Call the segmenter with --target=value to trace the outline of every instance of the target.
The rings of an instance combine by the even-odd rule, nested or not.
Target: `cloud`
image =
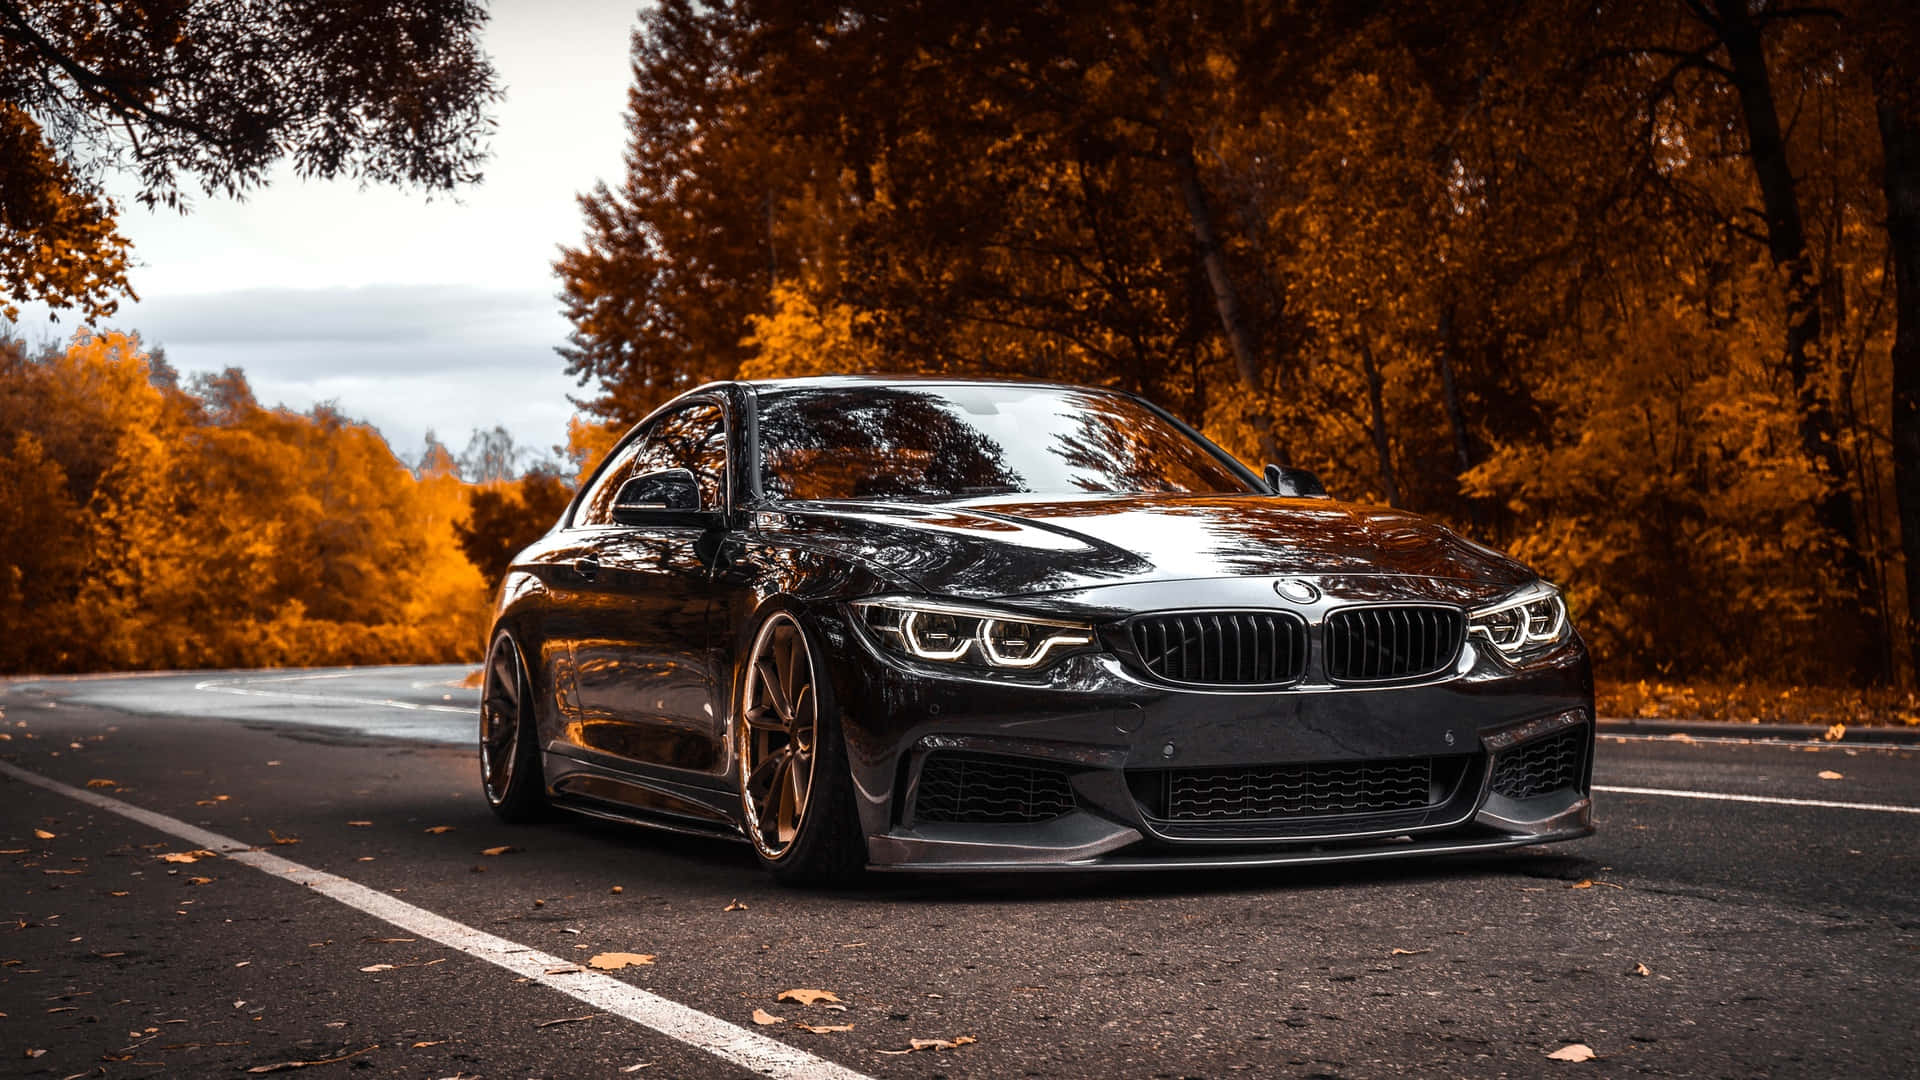
[[[117,323],[135,322],[145,341],[171,348],[177,345],[271,345],[284,342],[399,345],[413,343],[447,343],[553,345],[563,340],[568,327],[551,296],[531,291],[490,289],[466,285],[376,285],[351,288],[266,288],[151,296],[113,320]]]

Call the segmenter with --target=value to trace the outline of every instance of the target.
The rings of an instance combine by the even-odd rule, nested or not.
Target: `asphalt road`
[[[910,879],[883,876],[857,891],[807,894],[770,885],[744,847],[579,822],[516,828],[497,824],[481,801],[470,743],[474,694],[449,667],[344,672],[222,673],[0,683],[0,760],[68,791],[0,771],[0,1077],[246,1076],[278,1064],[299,1077],[712,1077],[753,1075],[752,1062],[789,1075],[915,1077],[1537,1076],[1912,1076],[1920,1053],[1920,814],[1916,751],[1603,739],[1597,770],[1601,786],[1758,797],[1757,803],[1601,791],[1599,834],[1577,843],[1502,856],[1254,873]],[[601,975],[564,969],[607,951],[653,955],[654,962]],[[834,991],[845,1010],[776,1000],[795,987]],[[190,825],[238,842],[224,854],[177,860],[211,842]],[[1572,1042],[1592,1047],[1596,1061],[1566,1064],[1546,1056]],[[913,1038],[975,1042],[902,1054]]]

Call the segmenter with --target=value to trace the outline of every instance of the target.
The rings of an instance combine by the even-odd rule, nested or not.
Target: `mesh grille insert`
[[[1380,813],[1424,809],[1446,797],[1436,779],[1435,761],[1429,757],[1388,761],[1292,764],[1226,768],[1166,770],[1161,773],[1164,787],[1147,810],[1163,820],[1193,822],[1299,818]]]
[[[1494,792],[1507,798],[1524,799],[1574,787],[1578,784],[1584,767],[1587,738],[1586,728],[1581,727],[1519,745],[1501,753],[1495,758],[1491,786]]]
[[[1465,632],[1465,616],[1456,609],[1418,606],[1361,608],[1334,612],[1325,620],[1324,636],[1326,676],[1336,681],[1361,682],[1414,678],[1438,673],[1450,665],[1459,651]]]
[[[1290,613],[1260,611],[1220,611],[1159,614],[1137,618],[1129,625],[1129,635],[1135,654],[1148,673],[1163,680],[1204,685],[1275,685],[1297,681],[1305,672],[1307,653],[1306,623]]]
[[[1067,775],[1059,769],[989,756],[945,752],[931,754],[923,764],[914,806],[916,821],[975,824],[1044,822],[1066,815],[1075,809],[1075,798]]]

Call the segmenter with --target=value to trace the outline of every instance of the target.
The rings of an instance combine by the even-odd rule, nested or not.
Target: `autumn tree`
[[[261,406],[237,369],[202,377],[183,389],[127,335],[79,333],[65,347],[34,354],[14,343],[0,343],[0,429],[12,436],[0,463],[0,613],[9,629],[0,648],[0,669],[41,671],[443,660],[474,655],[484,632],[486,587],[457,544],[455,529],[467,516],[467,487],[451,475],[415,479],[375,430],[324,407],[305,413]]]
[[[470,492],[468,517],[454,527],[462,550],[486,583],[497,584],[505,574],[516,554],[553,528],[570,503],[573,490],[552,468],[536,468],[517,478],[481,485]]]
[[[0,281],[7,288],[0,314],[13,319],[24,300],[75,308],[87,320],[110,314],[127,287],[127,242],[114,225],[119,207],[105,194],[104,179],[114,173],[132,177],[141,203],[185,209],[190,186],[206,193],[239,196],[266,183],[273,168],[284,163],[303,179],[344,177],[441,193],[478,180],[491,124],[485,111],[500,95],[494,70],[477,45],[487,12],[479,0],[140,0],[105,5],[76,0],[0,0]]]

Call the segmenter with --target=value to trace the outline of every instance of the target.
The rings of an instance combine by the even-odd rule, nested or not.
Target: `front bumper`
[[[901,871],[1135,869],[1295,865],[1487,851],[1580,838],[1591,833],[1592,687],[1588,656],[1578,637],[1518,671],[1467,646],[1457,666],[1432,682],[1382,687],[1302,686],[1278,691],[1234,692],[1166,686],[1142,680],[1110,654],[1070,657],[1039,678],[1002,679],[929,670],[883,654],[853,625],[842,621],[828,631],[839,657],[835,687],[872,868]],[[1184,821],[1150,794],[1163,776],[1237,777],[1250,768],[1333,770],[1339,775],[1424,761],[1433,794],[1424,805]],[[1039,820],[927,820],[919,788],[928,763],[943,755],[1002,764],[1071,788],[1065,811]],[[1541,790],[1513,782],[1511,765],[1551,741],[1578,762],[1558,762],[1563,783]]]

